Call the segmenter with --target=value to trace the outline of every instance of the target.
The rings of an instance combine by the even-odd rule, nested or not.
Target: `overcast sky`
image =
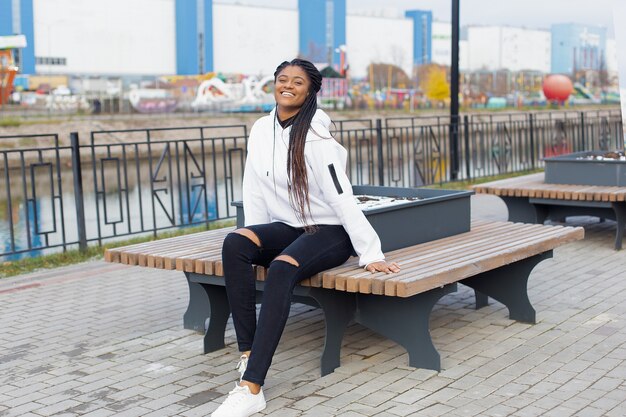
[[[622,0],[615,0],[614,12],[615,11],[614,17],[615,21],[614,23],[615,27],[615,37],[617,44],[618,65],[620,86],[623,91],[626,91],[626,2]],[[622,112],[626,116],[626,109],[623,104]],[[626,98],[623,97],[623,103],[626,102]]]
[[[552,23],[578,23],[600,25],[607,27],[609,31],[609,36],[613,38],[613,2],[626,3],[626,0],[460,0],[460,9],[461,25],[474,24],[497,24],[549,29]],[[347,0],[348,13],[366,9],[397,9],[401,11],[411,9],[433,10],[435,20],[450,21],[451,5],[451,0]],[[216,3],[233,3],[297,9],[297,0],[215,0]]]

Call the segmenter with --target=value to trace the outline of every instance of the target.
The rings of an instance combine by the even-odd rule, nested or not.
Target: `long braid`
[[[299,111],[295,117],[291,128],[288,152],[287,171],[291,184],[289,191],[289,197],[298,219],[305,224],[306,231],[313,231],[316,227],[308,225],[307,214],[310,219],[310,204],[308,192],[308,181],[304,151],[307,135],[317,108],[317,93],[321,89],[322,76],[315,66],[307,60],[295,59],[289,62],[285,61],[278,66],[274,74],[275,80],[283,69],[288,66],[297,66],[303,69],[310,81],[309,93]]]

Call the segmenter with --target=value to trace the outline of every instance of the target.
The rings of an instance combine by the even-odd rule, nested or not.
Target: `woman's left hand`
[[[373,273],[380,272],[384,272],[388,274],[392,273],[396,273],[400,271],[400,268],[398,264],[394,262],[388,263],[384,261],[373,262],[367,265],[366,269]]]

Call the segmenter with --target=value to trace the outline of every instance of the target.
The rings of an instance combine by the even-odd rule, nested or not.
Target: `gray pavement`
[[[626,416],[626,251],[613,251],[614,222],[598,223],[588,218],[577,218],[570,224],[585,225],[586,239],[554,250],[554,258],[543,262],[534,270],[529,282],[530,298],[537,311],[537,324],[529,325],[508,320],[506,308],[495,301],[481,310],[473,310],[473,292],[463,287],[442,299],[435,307],[431,321],[432,339],[442,358],[442,372],[407,367],[407,355],[400,346],[356,324],[349,327],[342,349],[342,366],[326,377],[319,377],[319,359],[323,342],[322,311],[295,304],[265,386],[268,407],[263,414],[274,416],[543,416]],[[209,416],[239,377],[234,367],[238,357],[232,325],[227,328],[227,348],[203,356],[202,336],[182,328],[182,315],[186,308],[187,290],[183,273],[112,264],[98,261],[0,280],[0,416]],[[505,205],[494,196],[473,196],[472,209],[475,218],[506,219]]]

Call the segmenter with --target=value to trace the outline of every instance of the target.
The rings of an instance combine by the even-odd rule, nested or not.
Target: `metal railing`
[[[23,256],[97,244],[134,235],[155,234],[162,230],[205,224],[235,216],[231,202],[240,199],[248,131],[245,125],[201,126],[178,128],[94,131],[87,140],[72,133],[68,144],[55,135],[0,136],[0,259],[16,259]],[[348,174],[353,184],[410,187],[449,182],[452,178],[466,179],[541,168],[545,157],[576,151],[598,149],[624,149],[621,114],[618,110],[617,111],[526,113],[461,116],[456,124],[446,116],[348,120],[336,121],[332,128],[333,135],[348,151]],[[451,162],[450,141],[451,128],[458,130],[458,164]]]

